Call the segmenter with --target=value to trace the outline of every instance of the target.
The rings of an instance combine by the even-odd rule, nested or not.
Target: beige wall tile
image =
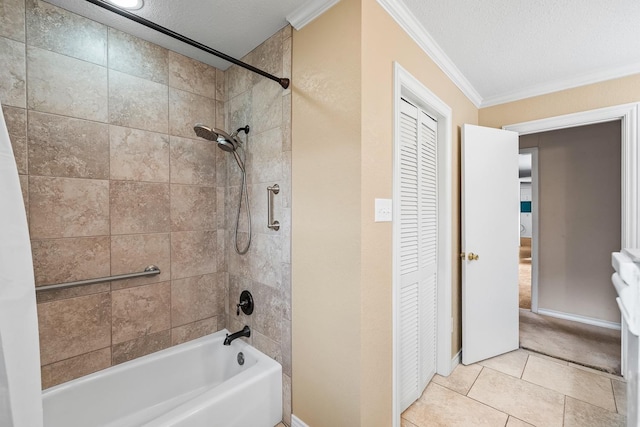
[[[226,114],[225,110],[224,103],[223,101],[216,101],[215,104],[215,114],[216,112],[215,121],[215,126],[219,129],[226,129],[226,124],[225,120]]]
[[[196,138],[193,128],[198,123],[202,123],[213,127],[216,116],[215,111],[216,104],[215,100],[178,89],[169,88],[169,133],[174,136],[179,136],[189,138]]]
[[[281,347],[280,343],[269,338],[265,336],[258,331],[252,330],[253,343],[252,345],[260,351],[275,360],[282,365],[282,360]]]
[[[151,233],[166,232],[170,230],[169,200],[169,184],[135,182],[131,181],[112,181],[110,188],[111,220],[111,234]]]
[[[0,104],[24,108],[26,107],[26,69],[25,44],[12,40],[6,38],[0,37],[0,55],[3,65],[0,69]]]
[[[283,104],[283,116],[281,129],[282,135],[282,143],[283,151],[292,151],[291,128],[291,117],[292,111],[291,96],[290,94],[282,97]]]
[[[169,329],[171,324],[171,287],[169,282],[164,282],[124,289],[112,292],[112,344],[124,342]]]
[[[123,274],[143,271],[148,265],[155,265],[160,268],[161,273],[157,275],[117,281],[112,283],[112,290],[158,282],[169,281],[171,272],[170,259],[170,237],[169,233],[156,234],[115,235],[111,237],[111,274]]]
[[[519,379],[513,376],[499,372],[489,368],[484,368],[468,394],[470,398],[514,416],[523,421],[536,425],[548,427],[562,427],[565,396],[557,392]]]
[[[30,111],[28,128],[29,142],[29,172],[33,175],[104,179],[109,179],[109,132],[106,124],[49,114]]]
[[[28,81],[28,109],[103,122],[107,122],[107,68],[56,53],[29,46],[27,50],[27,63],[29,68]]]
[[[25,42],[25,4],[24,0],[4,0],[0,5],[0,37],[6,37],[21,42]]]
[[[192,186],[176,184],[171,184],[171,231],[211,230],[216,229],[216,187],[210,187]]]
[[[592,405],[567,396],[564,423],[564,427],[623,427],[627,425],[625,416],[605,410],[597,406]]]
[[[190,92],[216,100],[216,83],[217,69],[211,66],[171,51],[169,54],[169,86],[178,89]]]
[[[171,284],[171,322],[173,327],[179,326],[199,320],[205,319],[210,317],[224,313],[225,294],[226,290],[218,282],[216,273],[176,280],[173,280]]]
[[[12,146],[15,159],[19,174],[28,174],[28,169],[27,135],[27,114],[25,109],[2,105],[2,108]]]
[[[260,283],[254,282],[254,291],[252,291],[255,304],[254,312],[252,315],[252,325],[256,331],[274,340],[281,340],[283,318],[282,320],[282,305],[283,307],[281,292],[278,290]]]
[[[168,82],[168,65],[169,51],[157,45],[120,31],[113,28],[109,28],[109,68],[138,77],[166,85]]]
[[[111,365],[111,347],[107,347],[99,350],[79,355],[62,361],[47,365],[42,367],[41,371],[42,377],[42,388],[45,389],[107,368]]]
[[[250,183],[264,183],[272,181],[281,183],[283,170],[282,165],[282,136],[280,128],[277,127],[253,136],[251,140],[249,152],[251,161],[249,170],[247,174]],[[277,194],[278,199],[283,197]]]
[[[140,338],[114,345],[112,349],[112,364],[115,365],[167,348],[171,345],[171,334],[170,330],[164,331],[144,336]]]
[[[556,391],[614,412],[616,411],[616,406],[614,398],[611,380],[602,376],[572,367],[559,364],[531,355],[528,361],[522,377],[522,379]]]
[[[174,328],[171,331],[171,345],[176,345],[211,334],[219,330],[218,325],[217,317],[213,317],[198,321]]]
[[[43,1],[35,0],[26,0],[26,26],[29,45],[52,51],[100,65],[106,66],[107,60],[107,27],[93,20],[88,19]]]
[[[19,179],[25,208],[27,219],[29,218],[29,193],[28,176],[26,175],[19,175]]]
[[[171,232],[171,247],[172,279],[176,279],[201,275],[216,272],[216,261],[217,231],[184,231],[184,232]]]
[[[210,141],[183,138],[172,136],[170,140],[171,183],[205,185],[212,186],[216,185],[216,172],[215,168],[216,162],[216,144]]]
[[[110,291],[110,282],[96,284],[79,286],[70,288],[49,290],[46,291],[40,290],[36,293],[36,300],[38,304],[72,298],[108,292]]]
[[[420,398],[402,414],[403,418],[418,426],[446,427],[451,426],[504,426],[507,420],[507,414],[447,389],[437,384],[430,383]]]
[[[109,120],[110,124],[164,133],[168,132],[168,115],[169,109],[168,86],[113,70],[109,70]]]
[[[227,101],[226,93],[225,76],[225,72],[219,69],[216,69],[216,94],[215,99],[221,101]]]
[[[45,365],[109,346],[111,342],[111,299],[108,293],[99,294],[39,304],[38,309],[38,317],[40,337],[41,359],[41,364]]]
[[[102,180],[94,180],[67,178],[57,178],[30,176],[29,185],[30,234],[32,239],[91,236],[109,235],[109,182]]]
[[[292,390],[291,377],[283,374],[282,378],[283,378],[282,388],[283,394],[283,421],[289,426],[291,426],[292,402]]]
[[[260,233],[254,233],[249,254],[249,259],[250,277],[254,280],[274,288],[280,289],[282,279],[281,262],[281,240],[280,236]]]
[[[169,139],[167,135],[163,134],[116,126],[109,126],[110,152],[110,179],[157,182],[169,182],[170,169],[169,164]]]
[[[281,77],[282,75],[283,59],[283,39],[281,31],[278,31],[257,47],[245,57],[247,62],[271,74]],[[252,73],[253,84],[255,84],[266,79],[258,74]],[[278,84],[272,81],[271,84],[278,86]]]
[[[227,116],[226,121],[226,125],[229,130],[234,130],[238,128],[243,127],[248,124],[251,128],[250,135],[252,137],[257,133],[254,127],[252,116],[252,91],[249,90],[237,95],[229,100],[226,105],[226,110]],[[241,140],[245,141],[246,137],[243,135]]]
[[[234,65],[225,70],[225,84],[226,100],[230,100],[240,94],[250,90],[253,82],[252,78],[252,74],[250,71],[235,65]]]
[[[110,272],[110,239],[107,235],[100,237],[69,238],[59,239],[32,240],[33,261],[36,286],[52,284],[109,276]]]
[[[252,111],[252,130],[256,134],[281,126],[282,122],[283,101],[282,100],[282,89],[279,85],[268,79],[262,79],[253,86],[252,91],[252,101],[251,105]]]
[[[448,377],[444,377],[437,374],[432,379],[433,382],[458,393],[465,395],[468,393],[483,367],[476,364],[466,366],[459,363]]]

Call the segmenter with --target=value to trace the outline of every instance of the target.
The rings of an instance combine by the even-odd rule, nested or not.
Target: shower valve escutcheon
[[[238,302],[237,307],[237,313],[238,317],[241,309],[245,315],[251,315],[253,311],[254,307],[254,303],[253,298],[250,292],[246,290],[241,292],[239,304]]]

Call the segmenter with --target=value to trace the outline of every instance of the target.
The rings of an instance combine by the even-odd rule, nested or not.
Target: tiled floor
[[[513,352],[469,366],[458,365],[449,377],[435,376],[420,398],[402,414],[402,427],[468,427],[485,426],[508,427],[606,427],[625,426],[625,385],[622,378],[523,350]]]

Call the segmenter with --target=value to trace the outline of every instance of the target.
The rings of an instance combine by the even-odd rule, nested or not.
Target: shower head
[[[233,134],[229,135],[225,131],[215,128],[211,128],[205,125],[199,123],[194,126],[194,130],[197,136],[212,141],[216,141],[219,148],[227,152],[232,152],[241,171],[245,172],[244,164],[237,152],[237,149],[242,142],[235,137],[242,131],[248,134],[250,129],[248,125],[235,131]]]

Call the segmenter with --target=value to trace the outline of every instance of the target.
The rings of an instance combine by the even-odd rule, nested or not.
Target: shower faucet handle
[[[240,302],[236,305],[237,309],[236,315],[239,316],[241,309],[245,315],[251,315],[253,311],[254,307],[254,303],[253,298],[250,292],[246,290],[243,290],[240,296]]]

